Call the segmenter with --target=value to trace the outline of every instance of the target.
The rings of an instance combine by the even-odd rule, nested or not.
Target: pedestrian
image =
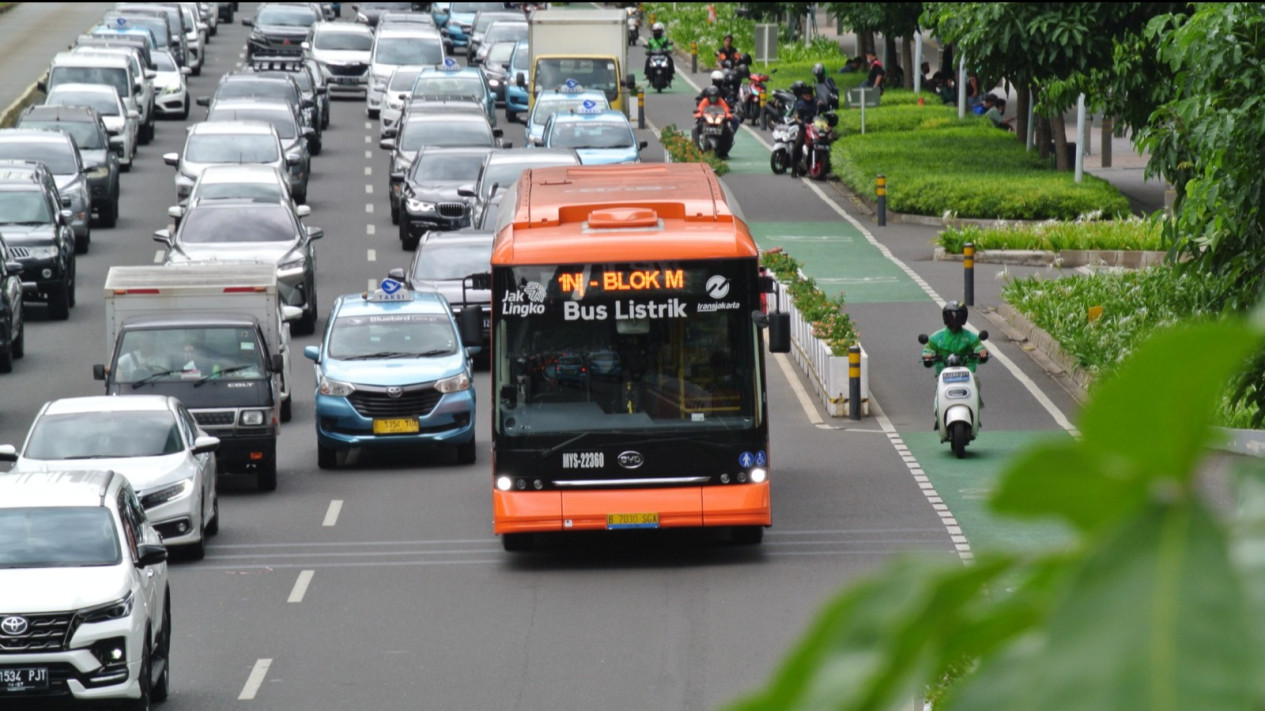
[[[733,34],[725,34],[722,40],[722,46],[716,51],[716,58],[717,66],[724,66],[724,62],[728,61],[730,68],[736,67],[740,62],[741,54],[737,48],[733,45]]]
[[[867,78],[863,85],[867,87],[876,88],[882,91],[886,75],[886,71],[875,53],[871,51],[866,53],[867,64],[869,68]]]

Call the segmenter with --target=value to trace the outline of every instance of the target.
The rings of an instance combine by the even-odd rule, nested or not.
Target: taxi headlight
[[[264,424],[265,418],[265,412],[261,410],[249,410],[243,412],[241,416],[241,424],[244,426],[260,426]]]
[[[355,387],[351,384],[333,380],[321,375],[318,388],[318,392],[323,395],[338,397],[346,397],[355,392]]]
[[[144,509],[148,509],[187,497],[193,491],[194,483],[192,478],[188,478],[174,484],[166,486],[141,496],[140,502]]]
[[[461,373],[461,374],[440,380],[435,383],[435,389],[442,393],[452,393],[470,389],[471,381],[468,373]]]

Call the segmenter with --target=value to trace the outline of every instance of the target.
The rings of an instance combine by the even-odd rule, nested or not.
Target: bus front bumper
[[[771,525],[769,485],[768,481],[758,484],[740,484],[661,488],[609,490],[493,491],[494,527],[495,534],[609,529],[608,514],[657,514],[657,528]]]

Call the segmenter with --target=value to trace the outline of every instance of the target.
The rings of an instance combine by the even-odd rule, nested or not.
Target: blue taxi
[[[572,79],[568,79],[565,83],[553,90],[543,91],[536,96],[525,124],[526,146],[542,146],[545,125],[555,113],[565,112],[583,107],[586,101],[591,102],[600,107],[609,108],[609,103],[603,91],[597,90],[587,90]]]
[[[640,162],[639,151],[647,146],[646,142],[638,143],[629,120],[622,112],[602,107],[592,100],[584,102],[582,106],[565,112],[556,112],[546,123],[543,134],[543,146],[553,148],[574,148],[582,165],[603,165]]]
[[[471,358],[478,353],[482,337],[482,314],[476,309],[458,325],[444,297],[438,293],[409,291],[401,281],[385,279],[376,291],[337,297],[320,346],[306,346],[304,355],[315,362],[318,466],[325,469],[340,465],[340,452],[361,448],[387,449],[453,447],[460,463],[473,463],[476,458],[474,393]]]
[[[412,99],[459,100],[466,100],[478,103],[483,107],[492,126],[497,127],[496,97],[494,92],[488,84],[484,73],[477,67],[461,67],[453,57],[447,57],[441,65],[423,67],[415,78],[411,93]]]
[[[528,93],[525,86],[520,86],[515,79],[520,73],[526,78],[530,72],[528,64],[530,57],[529,44],[525,41],[517,41],[511,55],[511,60],[508,68],[505,89],[505,104],[507,117],[510,122],[517,122],[521,114],[525,114],[529,109]]]

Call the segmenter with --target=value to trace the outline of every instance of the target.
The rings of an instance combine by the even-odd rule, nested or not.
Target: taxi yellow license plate
[[[418,420],[410,418],[399,418],[397,419],[375,419],[373,422],[373,430],[374,434],[392,434],[415,433],[419,432],[419,424]]]
[[[620,513],[607,515],[607,530],[659,528],[659,513]]]

